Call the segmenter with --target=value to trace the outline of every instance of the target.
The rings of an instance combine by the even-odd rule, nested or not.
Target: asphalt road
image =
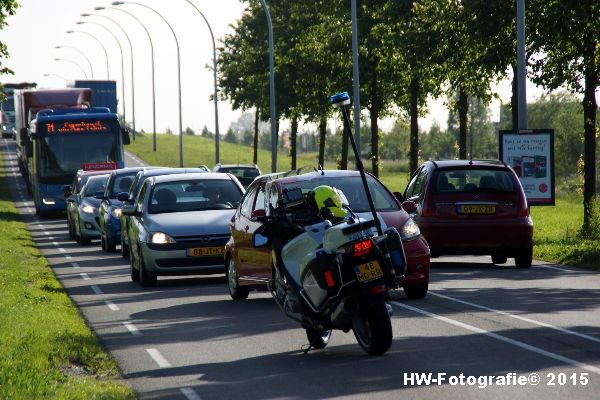
[[[101,252],[98,241],[89,246],[80,246],[68,238],[65,219],[37,219],[16,165],[13,140],[1,140],[2,154],[12,165],[10,183],[15,202],[37,245],[49,262],[61,283],[106,348],[118,362],[124,377],[143,399],[314,399],[318,398],[379,399],[570,399],[600,399],[600,277],[598,273],[535,261],[531,269],[518,271],[510,261],[504,266],[493,266],[489,257],[442,258],[433,260],[430,292],[424,300],[408,301],[401,292],[395,294],[393,324],[394,342],[385,357],[368,357],[359,347],[352,334],[335,331],[327,349],[303,354],[300,348],[307,343],[303,330],[284,317],[267,293],[252,293],[247,301],[230,300],[224,276],[160,278],[156,288],[143,289],[130,281],[128,262],[119,255]]]

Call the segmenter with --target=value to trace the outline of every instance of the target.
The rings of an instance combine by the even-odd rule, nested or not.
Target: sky
[[[7,18],[8,26],[0,31],[0,40],[8,46],[10,58],[2,62],[16,74],[0,76],[0,82],[37,82],[40,88],[63,88],[68,80],[85,79],[81,68],[91,77],[92,70],[95,79],[107,79],[106,57],[102,48],[90,34],[103,43],[108,55],[110,79],[117,80],[118,98],[122,97],[121,53],[114,37],[98,24],[105,26],[116,36],[123,49],[126,117],[128,121],[132,120],[131,56],[127,40],[119,26],[125,30],[132,44],[133,52],[133,73],[136,130],[152,131],[152,90],[150,46],[146,33],[134,18],[114,8],[120,8],[134,14],[148,29],[154,45],[156,86],[156,124],[158,132],[163,132],[168,128],[177,134],[179,129],[177,62],[177,49],[173,35],[164,21],[153,12],[138,4],[127,4],[116,7],[111,5],[112,0],[18,0],[21,6],[15,15]],[[186,0],[136,0],[157,10],[172,26],[179,43],[182,87],[182,130],[189,126],[198,133],[206,126],[214,132],[214,104],[210,98],[214,89],[213,73],[207,66],[212,66],[212,43],[206,23]],[[244,7],[239,0],[190,0],[203,12],[210,24],[219,48],[219,39],[232,32],[231,26],[241,17]],[[432,100],[429,104],[430,115],[420,120],[421,127],[426,130],[435,121],[442,127],[446,126],[447,113],[442,100]],[[232,110],[229,103],[224,100],[219,102],[219,131],[224,134],[231,123],[237,120],[242,112]],[[510,100],[510,82],[504,81],[496,89],[505,103]],[[529,102],[540,95],[540,90],[528,82],[527,93]],[[392,118],[380,122],[382,130],[389,130],[393,124]],[[492,105],[492,116],[497,115],[498,102]],[[93,9],[99,6],[113,8],[97,11]],[[81,17],[82,13],[96,14],[88,17]],[[68,30],[79,31],[67,35]]]

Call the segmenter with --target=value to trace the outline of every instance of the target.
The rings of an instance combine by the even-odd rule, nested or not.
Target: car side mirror
[[[122,215],[133,216],[139,215],[138,214],[138,212],[136,210],[136,206],[132,204],[133,205],[124,205],[121,207],[121,211]]]
[[[124,128],[121,128],[122,141],[124,145],[129,145],[131,141],[130,138],[129,130],[127,128],[123,127]]]
[[[402,203],[406,200],[403,194],[399,192],[393,192],[393,194],[397,200],[401,203]]]
[[[116,196],[117,200],[124,202],[129,200],[129,193],[127,192],[118,192]]]
[[[70,185],[66,185],[64,186],[63,187],[63,194],[66,199],[72,195],[72,187]]]
[[[256,222],[260,222],[264,223],[267,219],[266,215],[266,211],[263,209],[257,209],[251,212],[251,221]]]
[[[104,195],[104,191],[102,190],[98,191],[96,191],[93,196],[93,197],[97,199],[102,200],[106,199],[106,197]]]
[[[417,210],[417,204],[413,201],[408,200],[401,203],[402,207],[408,214],[412,214],[416,212]]]
[[[26,127],[24,127],[20,129],[19,134],[20,141],[22,144],[26,142],[28,139],[28,131]]]
[[[24,142],[25,151],[25,155],[28,159],[29,158],[33,157],[33,144],[31,140],[27,137],[26,138]]]

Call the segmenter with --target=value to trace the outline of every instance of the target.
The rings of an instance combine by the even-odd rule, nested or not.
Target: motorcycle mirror
[[[270,238],[257,231],[253,235],[252,242],[253,240],[253,246],[254,248],[258,248],[267,247],[270,243]]]

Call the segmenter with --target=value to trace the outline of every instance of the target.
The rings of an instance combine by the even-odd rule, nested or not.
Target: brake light
[[[424,197],[422,208],[421,216],[426,217],[433,217],[435,213],[435,206],[432,197],[429,193],[426,193]]]
[[[335,282],[331,271],[325,271],[324,274],[325,279],[328,287],[331,288],[335,286]]]
[[[360,242],[355,243],[353,246],[353,255],[356,257],[362,256],[371,252],[373,247],[373,244],[372,240],[368,239]]]
[[[371,293],[372,295],[376,295],[381,293],[385,291],[386,289],[385,285],[378,285],[370,288]]]

